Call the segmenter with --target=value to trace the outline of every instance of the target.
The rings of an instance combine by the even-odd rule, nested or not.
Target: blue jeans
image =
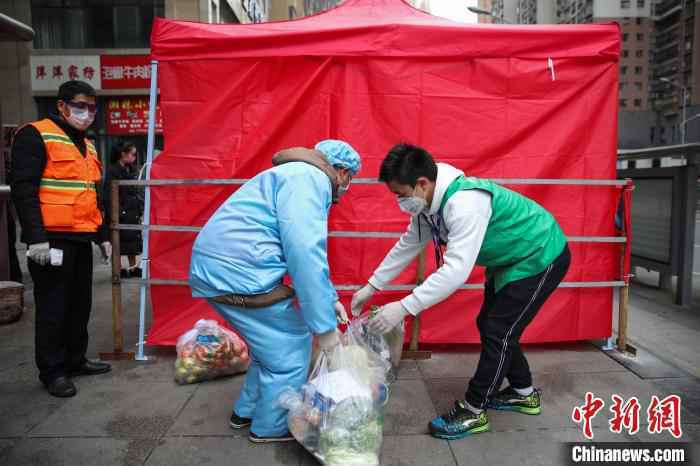
[[[299,312],[292,305],[292,300],[285,300],[270,307],[259,309],[245,309],[209,301],[210,305],[235,328],[248,344],[251,359],[251,363],[238,399],[234,405],[234,411],[238,416],[252,419],[251,432],[259,436],[277,436],[285,434],[288,430],[287,421],[287,410],[278,406],[277,400],[280,393],[286,386],[298,390],[306,382],[311,353],[311,335]]]

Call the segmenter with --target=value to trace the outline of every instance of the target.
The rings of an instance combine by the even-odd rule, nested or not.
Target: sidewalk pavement
[[[586,390],[606,401],[606,407],[593,420],[595,440],[628,442],[675,441],[669,434],[653,435],[646,433],[646,408],[652,395],[663,397],[673,392],[683,397],[682,441],[700,443],[700,387],[697,370],[700,345],[700,309],[680,310],[671,305],[669,296],[651,289],[637,286],[633,291],[630,327],[631,342],[639,347],[638,360],[627,367],[588,342],[525,347],[537,384],[543,391],[543,414],[536,416],[490,411],[492,431],[459,441],[439,441],[427,435],[427,421],[449,409],[454,399],[461,398],[478,359],[478,347],[462,353],[434,353],[431,360],[404,362],[386,410],[382,465],[564,465],[562,442],[585,441],[580,428],[571,419],[572,408],[582,405]],[[100,376],[77,378],[78,396],[61,400],[48,395],[37,380],[33,359],[33,302],[30,288],[27,293],[27,311],[19,323],[0,328],[0,465],[165,465],[314,465],[316,461],[297,444],[253,445],[247,441],[247,431],[233,431],[227,426],[233,400],[243,380],[240,376],[195,385],[177,386],[173,381],[173,351],[149,349],[155,358],[149,362],[115,361],[113,373]],[[101,264],[96,269],[89,357],[111,349],[111,323],[109,269]],[[613,434],[608,430],[610,395],[636,396],[642,405],[641,428],[637,435]],[[137,290],[124,287],[125,337],[127,348],[135,350],[137,326]]]

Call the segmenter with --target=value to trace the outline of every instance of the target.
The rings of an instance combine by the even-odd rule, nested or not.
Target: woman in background
[[[137,149],[133,143],[121,141],[113,147],[110,160],[111,164],[108,171],[106,190],[109,194],[109,181],[114,180],[133,180],[138,178],[138,170],[136,165],[137,157]],[[143,213],[143,201],[140,189],[136,186],[120,186],[119,193],[119,222],[123,224],[140,224]],[[141,269],[136,262],[136,256],[141,254],[142,240],[140,230],[120,230],[120,255],[128,257],[128,268],[121,268],[121,278],[141,277]]]

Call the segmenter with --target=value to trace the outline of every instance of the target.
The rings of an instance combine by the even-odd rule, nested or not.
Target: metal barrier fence
[[[119,224],[119,186],[146,186],[147,211],[150,197],[150,187],[197,185],[242,185],[247,179],[188,179],[162,180],[113,180],[110,185],[111,195],[111,214],[110,225],[112,246],[112,299],[114,349],[113,353],[101,353],[102,357],[110,359],[134,359],[133,352],[124,352],[122,326],[121,285],[138,285],[141,291],[140,300],[138,352],[135,359],[142,360],[148,359],[144,356],[145,333],[145,303],[147,286],[154,285],[188,286],[188,282],[184,280],[150,279],[150,260],[148,256],[148,231],[199,232],[201,227],[185,225],[152,225],[147,212],[144,218],[144,225]],[[618,334],[617,347],[622,351],[627,351],[628,285],[624,272],[624,263],[625,251],[628,246],[627,236],[570,236],[568,242],[603,243],[612,243],[621,244],[620,273],[620,280],[608,281],[562,282],[559,288],[596,288],[603,287],[620,289]],[[120,274],[121,268],[119,230],[141,230],[147,232],[144,236],[144,254],[142,258],[142,278],[122,280]],[[544,179],[492,179],[500,184],[515,185],[573,185],[580,186],[632,188],[628,180]],[[404,357],[418,359],[430,357],[430,352],[419,351],[418,342],[420,319],[415,317],[408,351],[404,353]],[[328,237],[381,238],[398,238],[402,233],[381,232],[330,231]],[[425,249],[417,259],[416,287],[425,280]],[[335,286],[338,291],[349,291],[358,289],[363,285],[357,284],[344,284]],[[394,285],[386,288],[387,291],[410,291],[415,285]],[[353,184],[380,184],[376,179],[360,178],[353,180]],[[471,290],[484,288],[482,284],[463,284],[460,289]]]

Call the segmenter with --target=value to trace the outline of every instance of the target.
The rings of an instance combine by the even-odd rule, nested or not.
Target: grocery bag
[[[180,384],[190,384],[247,371],[250,361],[248,348],[245,342],[233,332],[219,325],[216,321],[201,319],[196,322],[194,327],[179,337],[176,345],[177,357],[175,364],[175,381]]]
[[[325,466],[378,466],[382,440],[384,408],[388,400],[392,365],[386,357],[373,350],[366,338],[366,319],[353,319],[338,345],[329,353],[321,352],[308,380],[298,391],[291,388],[283,389],[278,402],[288,410],[288,427],[293,436]]]
[[[369,346],[373,352],[380,355],[383,360],[387,361],[390,365],[389,383],[397,379],[403,348],[405,332],[404,320],[388,332],[382,335],[373,334],[369,329],[369,320],[372,319],[378,308],[373,306],[369,315],[365,314],[357,318],[353,321],[354,325],[348,328],[348,333],[352,333],[355,341],[362,341],[364,345]]]

